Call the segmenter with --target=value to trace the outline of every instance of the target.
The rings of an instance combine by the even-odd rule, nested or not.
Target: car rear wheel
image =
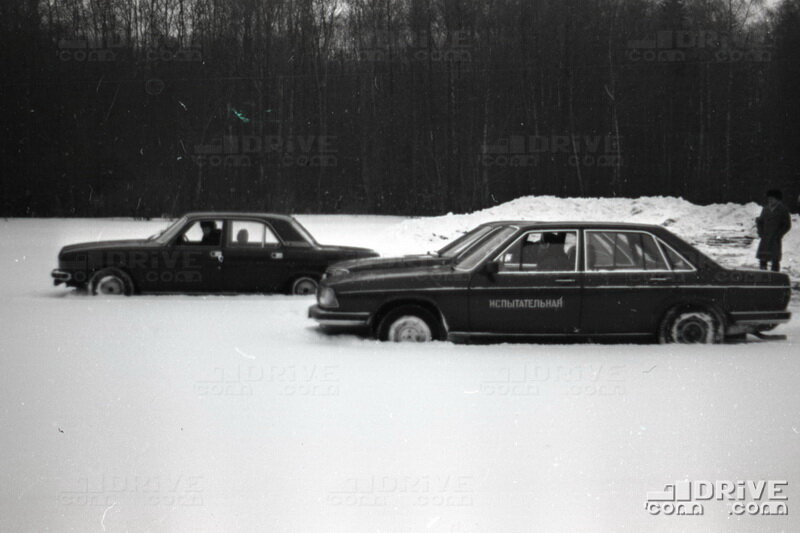
[[[380,322],[378,329],[378,338],[383,341],[398,342],[428,342],[441,339],[442,335],[440,323],[434,315],[428,310],[418,306],[403,306],[390,311]]]
[[[663,322],[659,334],[660,343],[703,344],[709,344],[722,342],[723,337],[721,325],[715,314],[709,311],[700,309],[673,309],[668,313]]]
[[[318,286],[317,280],[309,276],[304,276],[296,279],[292,284],[291,293],[294,295],[308,295],[315,294]]]
[[[133,291],[132,283],[129,277],[123,272],[116,269],[105,269],[95,273],[89,283],[90,293],[94,295],[103,295],[107,296],[124,295],[130,295]]]

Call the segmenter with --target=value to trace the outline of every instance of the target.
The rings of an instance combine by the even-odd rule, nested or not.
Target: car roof
[[[520,220],[506,220],[502,221],[490,221],[481,225],[504,226],[517,226],[523,229],[546,228],[581,229],[644,229],[651,230],[664,228],[662,226],[651,224],[605,221],[542,221]]]
[[[289,215],[272,213],[246,212],[222,211],[211,211],[207,212],[194,212],[186,213],[184,216],[188,218],[233,218],[237,217],[250,218],[268,218],[288,220],[294,221],[293,217]]]
[[[662,226],[652,224],[600,221],[544,221],[522,220],[500,220],[487,222],[479,225],[484,226],[517,226],[524,229],[545,228],[586,229],[663,229]],[[290,215],[271,213],[223,211],[209,211],[207,212],[192,212],[184,214],[188,218],[212,218],[216,217],[227,218],[239,217],[254,218],[272,218],[292,221],[296,220]]]

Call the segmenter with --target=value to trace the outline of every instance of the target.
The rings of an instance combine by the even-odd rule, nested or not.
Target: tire
[[[318,286],[318,281],[314,278],[310,276],[301,276],[293,281],[291,287],[291,295],[306,295],[315,294]]]
[[[90,295],[99,295],[110,296],[123,295],[127,296],[133,294],[133,283],[129,276],[124,272],[118,269],[112,268],[107,268],[96,272],[92,277],[88,285]]]
[[[720,343],[724,340],[723,326],[715,313],[705,309],[681,308],[674,308],[668,312],[663,321],[659,333],[659,342],[663,344],[669,343],[692,344],[713,344]]]
[[[406,305],[390,310],[380,321],[377,331],[378,340],[394,342],[429,342],[435,340],[441,340],[443,336],[443,329],[439,320],[433,313],[422,307],[414,305]]]

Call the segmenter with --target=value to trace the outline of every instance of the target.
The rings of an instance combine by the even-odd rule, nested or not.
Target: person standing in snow
[[[760,263],[760,269],[767,270],[768,262],[772,263],[771,270],[776,272],[780,270],[780,262],[782,254],[782,239],[791,227],[791,219],[788,209],[782,202],[782,192],[774,189],[767,192],[767,202],[760,215],[756,220],[758,234],[760,241],[756,255]]]

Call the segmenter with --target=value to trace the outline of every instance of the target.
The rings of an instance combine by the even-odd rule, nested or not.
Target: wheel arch
[[[129,286],[130,290],[130,294],[137,294],[137,287],[133,277],[127,269],[119,265],[109,265],[100,267],[90,271],[86,283],[86,285],[89,291],[93,291],[96,277],[101,273],[107,271],[112,272],[120,276]]]
[[[405,305],[422,307],[433,314],[439,321],[443,331],[446,335],[448,331],[447,322],[437,303],[431,298],[420,296],[398,296],[385,301],[377,309],[370,317],[370,327],[373,333],[377,333],[381,320],[392,310]]]
[[[711,299],[694,297],[684,297],[672,300],[663,306],[658,322],[658,328],[660,329],[666,319],[673,310],[694,310],[711,312],[719,322],[724,329],[728,321],[725,312],[720,304]]]
[[[291,272],[283,284],[282,288],[282,292],[287,292],[291,293],[294,283],[300,278],[304,277],[308,277],[312,278],[319,284],[323,275],[317,271],[305,269],[303,270]]]
[[[728,326],[728,322],[725,312],[718,302],[705,298],[698,298],[681,298],[674,301],[666,306],[658,322],[656,333],[656,337],[660,342],[664,342],[665,332],[668,326],[668,321],[672,315],[685,311],[694,311],[711,313],[716,320],[718,325],[718,330],[716,333],[717,342],[723,342]]]

